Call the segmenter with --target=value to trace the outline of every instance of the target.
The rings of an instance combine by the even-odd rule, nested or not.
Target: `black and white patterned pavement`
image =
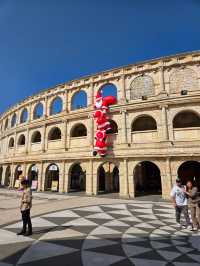
[[[0,228],[0,266],[22,265],[33,266],[73,266],[105,266],[109,265],[118,266],[129,266],[133,265],[138,266],[168,266],[172,265],[179,266],[195,266],[200,265],[200,233],[190,231],[185,229],[180,231],[177,227],[174,217],[174,211],[170,204],[166,203],[161,203],[139,202],[134,201],[133,203],[127,204],[99,205],[55,212],[38,217],[32,219],[34,231],[33,237],[15,236],[21,227],[21,222]]]

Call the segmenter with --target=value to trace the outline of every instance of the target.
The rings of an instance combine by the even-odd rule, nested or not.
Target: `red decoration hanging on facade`
[[[94,117],[96,123],[97,129],[95,136],[95,144],[93,154],[95,156],[98,154],[102,157],[106,156],[108,144],[107,141],[107,134],[111,132],[111,128],[108,115],[109,111],[109,106],[114,104],[117,102],[116,97],[112,96],[110,96],[102,97],[102,91],[98,91],[96,95],[95,106],[94,105],[95,110]]]

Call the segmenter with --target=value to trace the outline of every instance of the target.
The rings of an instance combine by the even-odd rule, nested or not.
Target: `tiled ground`
[[[20,230],[21,224],[19,223],[13,224],[0,228],[0,266],[22,265],[33,266],[72,266],[76,266],[80,265],[89,266],[105,266],[109,265],[118,266],[128,266],[132,265],[141,266],[162,266],[166,265],[187,266],[195,266],[200,265],[200,233],[193,233],[187,230],[179,230],[176,226],[174,218],[174,211],[169,203],[154,203],[148,202],[130,201],[130,203],[115,204],[109,205],[99,205],[86,207],[76,208],[46,214],[32,219],[34,229],[34,233],[32,237],[16,236],[16,232]]]

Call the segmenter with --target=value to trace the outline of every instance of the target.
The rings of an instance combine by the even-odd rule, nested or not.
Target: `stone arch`
[[[77,123],[79,124],[75,124],[72,128],[70,133],[70,137],[80,137],[87,136],[87,129],[85,125],[81,123]]]
[[[170,93],[178,93],[182,90],[194,91],[199,89],[198,83],[198,79],[197,74],[193,69],[187,67],[185,68],[180,68],[175,70],[170,76],[169,81],[170,89]]]
[[[4,167],[0,166],[0,187],[2,185],[3,173],[3,168]]]
[[[177,176],[180,177],[181,181],[182,181],[183,185],[185,185],[187,181],[191,181],[196,185],[197,185],[200,190],[200,162],[195,160],[187,160],[189,161],[185,161],[180,164],[177,170]]]
[[[15,169],[14,176],[14,186],[15,188],[19,188],[20,186],[20,178],[21,178],[23,173],[22,166],[21,165],[17,165]]]
[[[58,127],[53,127],[49,132],[48,136],[48,140],[52,141],[53,140],[60,140],[62,137],[61,129]]]
[[[9,164],[6,168],[4,182],[4,186],[9,187],[11,184],[11,168]]]
[[[111,162],[108,161],[101,164],[100,165],[97,170],[97,192],[100,193],[110,193],[114,192],[119,193],[120,188],[119,185],[119,170],[118,165],[112,162]]]
[[[80,90],[80,91],[74,93],[71,99],[71,108],[72,112],[74,110],[85,108],[87,107],[87,94],[84,90]]]
[[[14,146],[14,138],[12,136],[9,140],[9,145],[8,146],[9,148],[13,148]]]
[[[102,91],[102,96],[104,97],[108,96],[112,95],[110,96],[115,96],[117,100],[118,94],[117,86],[114,84],[110,82],[105,84],[104,84],[100,87],[98,91]]]
[[[38,175],[38,170],[39,172],[37,165],[35,164],[33,164],[29,167],[28,172],[28,179],[31,186],[35,191],[37,189]]]
[[[155,94],[155,87],[154,83],[153,78],[148,75],[140,75],[133,80],[130,85],[130,99],[132,100],[142,98],[142,96],[151,96]]]
[[[86,170],[84,169],[83,168],[80,163],[75,163],[70,167],[69,174],[70,179],[69,186],[70,191],[85,191],[86,189]]]
[[[63,101],[61,97],[58,96],[52,100],[50,106],[50,115],[53,115],[61,113],[63,109]]]
[[[44,190],[47,191],[49,190],[57,192],[59,188],[59,176],[60,172],[59,167],[57,164],[53,163],[51,164],[47,167],[45,175],[45,179]]]
[[[200,127],[200,115],[196,112],[192,110],[184,110],[179,112],[174,116],[173,121],[173,128],[179,128],[196,127]]]
[[[41,141],[41,135],[40,131],[37,131],[33,132],[31,139],[31,143],[40,143]]]
[[[162,189],[161,172],[159,166],[155,163],[151,161],[145,161],[147,160],[139,162],[134,168],[133,173],[133,181],[135,188],[134,187],[135,195],[136,196],[146,195],[157,194],[162,194]]]
[[[33,119],[35,120],[40,118],[43,117],[44,111],[44,107],[42,102],[40,102],[36,104],[33,111]]]
[[[26,141],[25,136],[24,134],[21,134],[18,139],[18,146],[24,146]]]
[[[118,133],[118,127],[117,123],[113,120],[109,119],[111,120],[109,120],[111,129],[108,133],[109,134],[113,134]]]
[[[11,128],[15,127],[16,125],[17,120],[17,116],[16,113],[14,113],[11,119]]]
[[[27,122],[28,118],[28,112],[27,108],[24,108],[21,113],[20,118],[20,124]]]
[[[148,115],[143,115],[136,117],[133,121],[131,126],[131,130],[132,132],[139,131],[158,130],[157,129],[157,125],[156,121],[152,116]]]

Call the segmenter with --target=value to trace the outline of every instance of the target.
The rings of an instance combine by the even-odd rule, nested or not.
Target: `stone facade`
[[[47,190],[47,179],[56,174],[59,181],[58,190],[62,193],[76,190],[77,185],[89,195],[97,195],[101,190],[109,192],[119,191],[121,197],[135,197],[137,187],[134,181],[140,177],[147,178],[149,173],[144,174],[143,170],[135,170],[138,165],[143,167],[142,162],[150,162],[156,166],[160,174],[162,197],[168,199],[171,187],[178,173],[178,169],[184,162],[191,161],[200,162],[200,124],[198,120],[200,116],[200,52],[193,52],[144,62],[115,69],[62,84],[44,91],[27,99],[8,110],[0,117],[0,184],[14,186],[18,170],[22,171],[27,176],[37,168],[38,191]],[[109,136],[113,146],[108,152],[108,156],[104,158],[92,156],[95,128],[92,115],[95,93],[108,84],[113,84],[117,90],[118,103],[110,108],[110,117],[118,126],[117,132]],[[87,96],[87,107],[72,108],[72,100],[75,94],[83,90]],[[191,126],[176,126],[174,118],[181,114],[184,119],[184,112],[191,114]],[[53,114],[51,110],[53,102],[58,96],[62,101],[62,111]],[[87,131],[85,135],[73,137],[72,130],[77,130],[80,124],[84,125]],[[41,117],[35,113],[35,108],[40,103],[44,109]],[[60,129],[61,137],[54,137],[52,132],[56,128]],[[144,118],[146,122],[142,125],[138,119]],[[55,170],[49,170],[50,165],[56,165]],[[35,142],[33,135],[37,137]],[[116,180],[114,180],[114,171]]]

